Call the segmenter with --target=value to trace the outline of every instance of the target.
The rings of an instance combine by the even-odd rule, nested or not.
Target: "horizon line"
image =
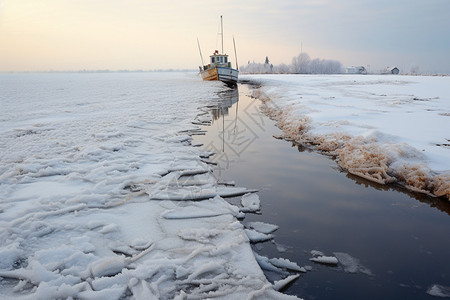
[[[177,69],[169,68],[167,69],[146,69],[148,70],[140,69],[115,69],[117,70],[111,69],[91,69],[69,70],[29,70],[15,71],[11,70],[5,71],[0,71],[0,73],[4,74],[25,73],[133,73],[156,72],[182,72],[199,71],[195,69]]]

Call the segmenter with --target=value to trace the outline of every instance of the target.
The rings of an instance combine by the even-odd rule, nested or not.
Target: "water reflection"
[[[421,193],[415,192],[406,188],[399,184],[389,184],[385,185],[376,183],[363,178],[359,176],[354,175],[340,168],[336,165],[335,169],[338,169],[340,172],[345,173],[346,177],[350,179],[355,182],[355,184],[362,186],[366,188],[373,188],[380,191],[393,191],[403,193],[414,199],[415,199],[423,204],[426,204],[439,210],[446,213],[450,216],[450,202],[446,199],[442,197],[438,198]],[[307,146],[291,141],[292,147],[296,147],[299,152],[313,152],[314,150]],[[334,160],[336,157],[330,157]]]
[[[382,191],[391,191],[403,193],[416,200],[423,204],[429,205],[431,207],[436,208],[450,216],[450,202],[446,199],[429,196],[425,194],[412,191],[404,187],[399,184],[394,184],[382,185],[365,179],[347,172],[342,171],[346,173],[346,177],[354,181],[358,185],[363,186],[367,188],[370,187]]]
[[[274,137],[280,136],[280,132],[268,118],[259,109],[260,102],[245,95],[244,102],[239,103],[239,88],[247,90],[243,85],[221,91],[219,95],[219,99],[215,104],[208,107],[213,120],[210,127],[206,128],[209,132],[204,142],[206,149],[216,153],[213,160],[216,165],[215,174],[220,178],[223,172],[229,170],[233,163],[241,162],[244,152],[254,153],[263,151],[270,156],[271,165],[277,164],[281,166],[285,164],[283,155],[279,156],[281,148],[273,142]],[[335,163],[327,166],[338,170],[358,186],[388,192],[397,192],[405,194],[409,197],[445,213],[450,216],[450,202],[445,199],[432,197],[409,190],[398,184],[382,185],[365,179],[342,170]],[[296,169],[307,173],[314,172],[317,168],[318,160],[310,164],[306,163],[298,164]],[[296,148],[301,153],[315,153],[311,147],[290,141],[292,148]],[[279,172],[275,172],[276,167],[266,171],[276,178],[282,178],[286,170],[284,169]],[[330,181],[325,183],[322,179],[320,184],[323,188],[330,184],[329,190],[340,190]],[[266,126],[269,121],[272,125]],[[260,163],[269,163],[268,160]],[[326,156],[333,160],[334,157]],[[328,175],[322,174],[324,178]]]
[[[239,86],[240,90],[228,90],[220,94],[221,100],[210,110],[214,120],[210,126],[202,128],[208,132],[203,136],[194,136],[195,140],[204,144],[206,148],[216,153],[211,159],[217,164],[214,168],[214,175],[222,182],[233,181],[240,186],[258,189],[262,207],[262,215],[248,214],[243,222],[260,221],[279,225],[274,241],[258,244],[256,251],[268,257],[283,257],[302,265],[313,265],[313,271],[305,274],[285,291],[289,294],[294,294],[304,298],[325,299],[424,299],[427,288],[434,284],[449,285],[450,265],[441,263],[446,260],[450,239],[447,231],[450,226],[450,202],[410,191],[395,185],[380,185],[340,170],[331,157],[322,155],[304,146],[276,139],[281,133],[274,123],[262,114],[259,109],[260,102],[247,96],[245,86]],[[311,250],[320,250],[332,256],[333,252],[344,252],[358,259],[373,272],[374,276],[346,273],[341,267],[333,268],[312,264],[309,260]],[[280,254],[281,247],[287,251]]]
[[[244,152],[251,151],[252,145],[259,137],[261,132],[266,131],[265,117],[258,108],[258,100],[247,101],[241,105],[239,102],[239,88],[237,87],[219,93],[219,100],[215,106],[209,107],[213,120],[212,125],[208,127],[209,137],[204,144],[206,149],[216,153],[212,161],[217,165],[215,171],[215,175],[220,177],[223,170],[228,170],[233,162],[238,162]]]
[[[234,88],[225,90],[220,92],[219,95],[220,96],[219,100],[215,106],[211,107],[210,108],[213,119],[213,120],[217,120],[221,117],[224,116],[222,117],[228,116],[229,112],[228,111],[230,107],[234,104],[238,102],[239,98],[239,91],[237,86]],[[236,112],[238,108],[236,105]]]

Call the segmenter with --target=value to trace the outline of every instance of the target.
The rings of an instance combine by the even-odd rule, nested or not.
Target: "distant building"
[[[384,71],[383,73],[386,74],[399,74],[399,69],[396,67],[387,67]]]
[[[367,71],[364,66],[354,66],[350,67],[347,67],[345,71],[345,73],[350,74],[367,74]]]

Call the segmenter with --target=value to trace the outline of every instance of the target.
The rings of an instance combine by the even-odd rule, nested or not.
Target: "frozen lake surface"
[[[283,299],[289,297],[276,291],[295,278],[286,271],[274,286],[268,281],[256,260],[243,227],[236,217],[242,218],[254,203],[245,198],[242,206],[231,205],[220,196],[238,196],[247,193],[247,189],[217,183],[206,160],[211,154],[190,145],[191,135],[199,130],[198,125],[192,124],[199,112],[198,107],[218,102],[218,92],[224,89],[220,82],[205,84],[193,73],[138,73],[74,74],[0,74],[0,269],[0,298],[29,299],[75,298],[80,299],[169,299],[240,298],[250,296],[257,298]]]
[[[261,101],[246,96],[253,93],[245,84],[239,87],[240,95],[231,91],[222,94],[223,106],[213,111],[214,119],[211,126],[203,127],[209,132],[204,136],[195,136],[194,141],[203,143],[205,149],[216,152],[214,173],[218,180],[225,182],[232,180],[239,186],[258,189],[261,210],[260,214],[248,214],[242,223],[250,229],[255,222],[276,224],[278,229],[270,233],[273,239],[256,243],[252,246],[260,256],[286,258],[300,266],[311,267],[284,292],[310,299],[423,299],[434,293],[433,288],[437,286],[435,295],[440,293],[448,295],[450,265],[445,263],[450,245],[448,230],[450,226],[450,202],[444,198],[436,198],[413,192],[397,184],[381,185],[343,171],[332,158],[295,143],[273,138],[283,134],[267,116],[260,111]],[[320,257],[328,257],[338,259],[338,264],[321,264],[310,260]],[[270,278],[276,275],[269,268],[265,268],[266,275]]]
[[[399,76],[401,90],[393,105],[417,114],[428,103],[434,117],[421,123],[437,129],[429,146],[421,134],[408,136],[385,131],[374,118],[370,124],[359,124],[379,108],[378,117],[394,111],[378,104],[367,112],[363,109],[348,109],[355,97],[382,99],[386,93],[366,87],[384,88],[387,83],[355,85],[348,77],[301,77],[313,96],[305,111],[296,101],[299,95],[306,100],[305,91],[298,89],[298,77],[252,78],[265,84],[253,95],[280,100],[268,111],[273,117],[282,116],[287,130],[306,124],[310,146],[335,144],[331,138],[362,134],[368,140],[356,139],[367,149],[388,147],[387,166],[376,166],[377,172],[393,174],[401,164],[419,166],[416,173],[428,183],[445,182],[436,189],[425,190],[411,184],[407,190],[398,185],[381,185],[361,178],[361,170],[346,168],[360,177],[343,172],[330,157],[273,137],[306,138],[294,130],[282,132],[258,108],[261,101],[241,96],[218,82],[203,82],[193,73],[113,73],[105,74],[0,74],[0,298],[70,298],[95,299],[144,298],[181,299],[226,298],[285,299],[287,294],[316,299],[355,298],[417,298],[448,293],[450,267],[445,263],[450,241],[447,232],[450,224],[448,200],[411,192],[414,188],[433,193],[445,192],[448,160],[439,161],[440,156],[448,157],[445,128],[449,118],[448,101],[436,87],[436,95],[423,95],[407,89],[422,84]],[[329,99],[323,88],[334,82],[334,91],[351,91],[342,115],[352,117],[352,123],[331,119]],[[328,143],[318,144],[316,138],[321,136]],[[339,128],[338,132],[331,132],[326,128]],[[361,152],[375,156],[381,153]],[[431,120],[440,120],[437,127]]]

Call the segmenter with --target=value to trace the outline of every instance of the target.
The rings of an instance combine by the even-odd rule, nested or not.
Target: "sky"
[[[112,70],[197,69],[201,62],[197,43],[199,39],[204,61],[216,49],[221,50],[219,31],[220,18],[223,14],[224,32],[224,49],[234,63],[233,36],[236,42],[238,64],[243,65],[252,62],[263,63],[267,55],[272,64],[291,63],[293,57],[303,52],[314,58],[339,60],[344,66],[363,65],[371,71],[380,70],[388,66],[398,66],[402,72],[407,73],[414,69],[422,73],[450,73],[450,0],[250,0],[246,1],[154,0],[0,0],[0,71],[33,71]]]

